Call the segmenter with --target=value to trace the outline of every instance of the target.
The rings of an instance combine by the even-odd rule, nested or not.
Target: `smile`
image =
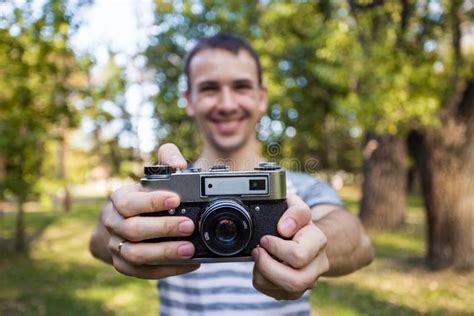
[[[210,118],[210,120],[216,128],[219,134],[230,135],[235,133],[241,129],[242,122],[246,120],[248,116],[244,115],[242,116],[237,118],[229,119],[222,119]]]

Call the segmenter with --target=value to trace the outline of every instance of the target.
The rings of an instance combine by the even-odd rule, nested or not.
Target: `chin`
[[[240,137],[235,138],[221,137],[211,137],[211,142],[215,148],[224,153],[231,153],[236,151],[243,147],[247,142],[248,141],[246,138]]]

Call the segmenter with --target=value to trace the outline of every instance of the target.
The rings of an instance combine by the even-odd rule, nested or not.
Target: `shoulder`
[[[332,204],[342,206],[344,205],[337,193],[327,182],[305,173],[299,172],[287,172],[287,177],[288,187],[292,187],[296,194],[305,201],[306,204],[311,207],[322,204]]]

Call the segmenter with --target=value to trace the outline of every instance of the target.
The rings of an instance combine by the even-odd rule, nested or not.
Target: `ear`
[[[266,114],[268,106],[268,91],[266,87],[262,85],[259,89],[259,100],[258,107],[260,114],[260,116],[263,116],[265,114]]]
[[[183,94],[186,104],[186,112],[189,117],[194,117],[195,115],[195,111],[192,104],[191,99],[191,93],[188,88]]]

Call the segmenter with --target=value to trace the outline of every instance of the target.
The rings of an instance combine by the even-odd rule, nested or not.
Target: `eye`
[[[212,91],[218,89],[215,87],[210,86],[208,87],[203,87],[202,86],[201,91]]]
[[[216,85],[212,85],[211,84],[207,85],[204,85],[199,88],[199,91],[202,92],[211,92],[216,91],[220,88]]]
[[[250,84],[246,83],[239,83],[235,85],[235,89],[236,89],[241,91],[250,89],[253,87]]]

